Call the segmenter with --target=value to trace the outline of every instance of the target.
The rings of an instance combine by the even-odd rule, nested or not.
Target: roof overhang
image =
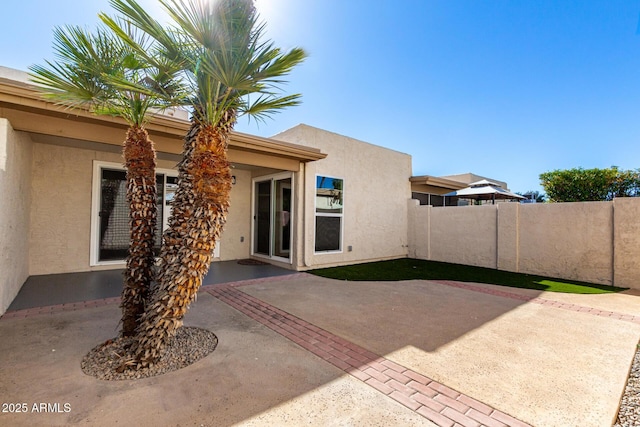
[[[122,118],[109,116],[96,116],[84,108],[69,109],[44,99],[37,88],[26,80],[26,73],[16,71],[7,78],[0,74],[0,117],[7,118],[15,130],[33,133],[113,145],[121,145],[128,125]],[[233,131],[231,135],[228,152],[230,162],[289,170],[299,170],[299,163],[323,159],[327,156],[318,149]],[[164,114],[154,114],[149,123],[145,126],[154,142],[157,151],[173,154],[182,153],[183,138],[191,125],[186,119]]]
[[[426,175],[421,176],[414,176],[409,179],[411,183],[419,184],[446,189],[453,190],[463,189],[468,185],[458,181]]]

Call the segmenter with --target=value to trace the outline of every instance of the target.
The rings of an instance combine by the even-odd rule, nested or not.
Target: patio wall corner
[[[2,199],[0,206],[0,273],[0,315],[4,313],[28,277],[29,271],[29,246],[27,237],[30,231],[30,214],[32,155],[33,143],[28,135],[14,130],[8,119],[0,118],[0,192]]]
[[[431,256],[430,251],[430,225],[432,206],[428,205],[419,205],[419,201],[411,198],[408,202],[408,234],[409,257],[419,259],[429,260]]]

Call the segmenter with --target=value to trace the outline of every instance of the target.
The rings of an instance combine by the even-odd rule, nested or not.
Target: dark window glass
[[[255,201],[255,213],[256,217],[255,238],[255,252],[266,255],[270,255],[271,217],[271,181],[256,182]]]
[[[315,249],[316,252],[341,251],[342,231],[343,199],[343,180],[338,178],[333,178],[325,176],[316,176],[316,194]]]
[[[103,169],[101,179],[101,195],[99,217],[100,226],[99,261],[121,260],[126,258],[129,244],[129,227],[128,229],[129,217],[128,208],[126,200],[126,175],[125,171],[120,171]]]
[[[98,261],[120,261],[126,259],[129,247],[129,207],[126,198],[126,172],[121,170],[101,169],[101,176],[99,226],[99,246]],[[154,237],[154,251],[158,256],[162,239],[162,228],[165,206],[163,202],[164,192],[164,175],[158,174],[156,178],[157,200],[157,218],[156,231]]]
[[[329,251],[337,251],[341,249],[340,246],[341,225],[342,217],[316,216],[316,229],[315,250],[316,252]]]

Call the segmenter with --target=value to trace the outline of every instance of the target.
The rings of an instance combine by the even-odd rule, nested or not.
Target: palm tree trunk
[[[161,356],[165,347],[181,326],[183,318],[194,299],[210,266],[215,243],[222,231],[228,210],[231,187],[231,173],[227,155],[228,139],[234,119],[216,127],[194,123],[185,138],[184,157],[179,166],[179,179],[168,230],[165,234],[158,277],[158,286],[152,294],[150,303],[143,316],[132,350],[134,367],[139,368],[155,363]]]
[[[131,126],[127,132],[123,152],[124,160],[127,171],[127,192],[126,197],[129,204],[130,234],[129,252],[124,273],[124,285],[122,295],[122,336],[133,336],[135,332],[145,308],[145,304],[153,278],[154,255],[153,250],[157,218],[156,181],[155,171],[156,165],[156,158],[154,146],[146,130],[139,126]]]

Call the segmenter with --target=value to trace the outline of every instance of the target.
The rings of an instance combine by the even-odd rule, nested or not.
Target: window
[[[324,176],[316,176],[315,241],[315,252],[333,252],[342,250],[343,203],[343,179],[335,178]]]
[[[94,162],[94,170],[92,202],[91,265],[115,264],[122,263],[127,256],[129,245],[129,208],[126,198],[126,173],[123,167],[116,163]],[[157,205],[157,226],[154,238],[154,251],[157,255],[160,249],[162,232],[166,228],[170,211],[170,202],[177,186],[177,171],[158,169],[156,173]]]
[[[458,197],[454,196],[449,196],[445,197],[442,195],[432,194],[428,193],[412,192],[412,199],[419,200],[420,205],[430,205],[436,207],[446,206],[453,206],[466,205],[466,202],[460,201]]]

